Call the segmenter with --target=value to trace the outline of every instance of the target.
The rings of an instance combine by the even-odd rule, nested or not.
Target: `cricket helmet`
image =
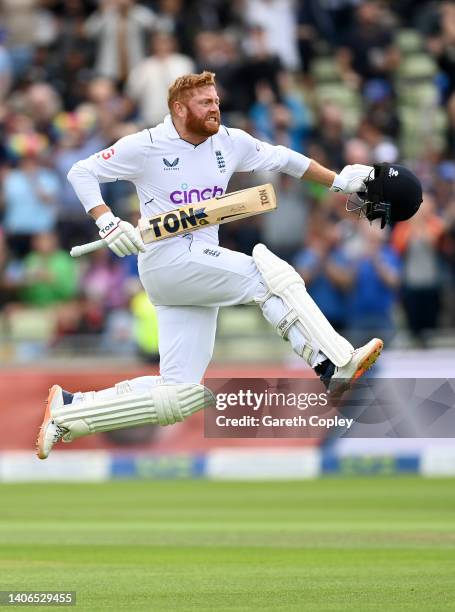
[[[360,216],[364,216],[371,222],[376,219],[380,219],[382,230],[386,224],[393,225],[397,222],[406,220],[413,216],[418,210],[422,201],[422,186],[416,175],[407,168],[399,164],[382,163],[373,165],[374,175],[365,179],[366,191],[357,193],[359,199],[356,203],[348,199],[347,210],[358,212]]]

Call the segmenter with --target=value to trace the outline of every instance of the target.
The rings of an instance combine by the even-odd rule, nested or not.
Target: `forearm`
[[[112,211],[111,210],[106,204],[105,204],[103,203],[91,209],[88,213],[95,221],[99,218],[104,214]]]
[[[70,170],[67,177],[80,201],[87,213],[95,219],[101,214],[110,210],[103,201],[99,181],[88,169],[84,167],[83,162],[78,162]],[[105,206],[105,210],[100,209]]]
[[[336,173],[326,168],[314,160],[311,160],[309,167],[303,175],[302,179],[306,180],[310,180],[326,186],[331,187],[335,179]]]
[[[359,164],[349,165],[344,167],[339,174],[323,166],[314,160],[310,160],[308,167],[301,177],[303,179],[308,179],[330,188],[331,191],[344,193],[347,194],[366,190],[365,182],[375,169],[371,166]]]

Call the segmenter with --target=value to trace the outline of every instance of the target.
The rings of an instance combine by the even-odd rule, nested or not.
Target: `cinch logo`
[[[222,187],[215,186],[212,188],[207,188],[200,190],[194,188],[188,189],[188,184],[184,183],[181,186],[182,190],[177,190],[170,193],[170,200],[175,204],[189,204],[223,195],[224,191]]]
[[[164,170],[179,170],[178,166],[179,160],[179,158],[177,158],[171,162],[165,158],[163,158],[164,168]]]
[[[389,170],[389,178],[398,176],[399,172],[393,168],[391,167]]]

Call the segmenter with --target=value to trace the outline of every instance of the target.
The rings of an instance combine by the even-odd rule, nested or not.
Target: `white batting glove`
[[[346,165],[340,173],[336,175],[330,190],[347,194],[365,191],[366,187],[365,181],[370,177],[374,178],[374,167],[360,164]]]
[[[106,241],[108,247],[119,257],[123,257],[145,251],[145,246],[142,240],[138,229],[128,222],[124,221],[117,217],[111,212],[106,212],[96,220],[96,224],[100,229],[99,234],[102,239]]]

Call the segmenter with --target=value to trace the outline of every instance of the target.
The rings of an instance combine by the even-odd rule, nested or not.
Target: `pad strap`
[[[291,308],[286,315],[279,321],[276,327],[277,333],[285,340],[287,340],[289,330],[293,324],[295,324],[299,319],[299,315]]]
[[[307,340],[300,349],[296,351],[298,355],[304,359],[311,367],[315,367],[320,351],[320,346],[314,339],[312,343]],[[279,321],[276,327],[277,332],[284,340],[288,340],[289,331],[293,324],[299,324],[299,314],[294,309],[290,309],[286,315]]]

